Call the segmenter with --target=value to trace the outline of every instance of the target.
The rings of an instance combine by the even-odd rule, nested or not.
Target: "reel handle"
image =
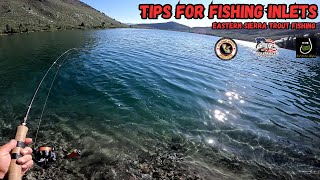
[[[17,141],[17,145],[16,146],[11,152],[11,162],[9,168],[8,175],[8,179],[11,180],[21,180],[22,178],[22,166],[17,164],[17,159],[23,156],[20,153],[21,149],[23,149],[25,144],[26,134],[27,136],[28,129],[25,125],[21,125],[17,127],[17,129],[15,139]]]

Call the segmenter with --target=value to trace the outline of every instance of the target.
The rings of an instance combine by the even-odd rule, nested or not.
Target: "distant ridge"
[[[142,28],[160,29],[165,30],[183,31],[189,31],[190,27],[174,22],[169,22],[165,23],[161,23],[147,24],[138,24],[135,26]]]
[[[263,37],[275,39],[278,39],[289,36],[301,36],[307,34],[315,34],[320,33],[320,23],[317,23],[317,29],[313,30],[272,30],[268,29],[264,30],[247,30],[243,29],[231,30],[214,30],[210,27],[193,27],[193,28],[174,22],[167,22],[169,23],[165,23],[143,24],[137,24],[136,27],[141,28],[148,28],[165,30],[182,31],[201,34],[211,35],[216,36],[227,37],[242,40],[250,41],[254,41],[256,37]]]
[[[0,33],[15,33],[35,31],[45,31],[69,29],[105,28],[126,27],[128,26],[121,23],[100,12],[86,4],[78,0],[0,0]]]

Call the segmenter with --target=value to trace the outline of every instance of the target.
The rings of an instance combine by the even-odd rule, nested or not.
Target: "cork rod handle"
[[[20,153],[22,148],[23,150],[26,137],[28,130],[27,126],[21,125],[17,127],[17,129],[15,139],[17,141],[17,145],[16,146],[11,152],[11,162],[9,167],[8,176],[8,180],[21,180],[22,178],[22,166],[17,164],[17,159],[23,156]]]

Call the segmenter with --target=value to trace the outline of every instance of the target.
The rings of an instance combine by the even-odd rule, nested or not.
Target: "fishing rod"
[[[47,103],[49,97],[53,86],[56,78],[62,65],[63,65],[66,59],[67,59],[69,55],[68,53],[64,59],[63,59],[62,63],[59,64],[53,79],[52,80],[51,84],[49,89],[43,106],[42,109],[38,124],[36,134],[34,143],[34,147],[36,147],[37,143],[37,139],[40,127],[44,113]]]
[[[53,67],[58,64],[58,68],[53,79],[44,104],[41,115],[38,125],[36,137],[37,138],[38,131],[41,123],[45,107],[53,85],[60,68],[65,61],[68,56],[67,55],[60,65],[57,63],[64,55],[72,51],[78,49],[76,48],[71,48],[59,56],[51,65],[42,78],[35,91],[33,95],[22,123],[17,128],[16,132],[15,139],[17,143],[16,147],[11,151],[11,160],[8,173],[8,179],[11,180],[21,180],[22,178],[22,166],[17,164],[17,159],[23,156],[20,154],[21,150],[25,147],[25,141],[28,130],[27,124],[27,120],[34,101],[37,95],[40,88],[48,74]]]

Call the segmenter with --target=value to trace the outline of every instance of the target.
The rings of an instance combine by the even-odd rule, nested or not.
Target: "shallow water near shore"
[[[156,178],[155,171],[162,176],[171,177],[161,171],[180,172],[175,176],[196,177],[207,179],[315,179],[320,176],[320,74],[320,59],[296,59],[294,51],[280,49],[277,56],[267,58],[257,56],[254,51],[254,44],[238,41],[239,50],[235,59],[225,62],[218,59],[215,55],[213,49],[218,37],[187,33],[167,31],[134,29],[112,29],[107,30],[48,32],[25,34],[0,37],[0,141],[5,142],[14,136],[14,129],[24,115],[31,97],[38,83],[51,63],[65,51],[71,48],[80,48],[68,55],[66,64],[62,67],[51,93],[40,131],[38,142],[42,144],[50,144],[69,149],[76,148],[83,150],[83,157],[79,160],[61,161],[50,170],[44,172],[36,168],[28,174],[27,179],[47,176],[73,179],[96,177],[122,178],[127,179]],[[45,82],[36,100],[28,122],[30,137],[34,137],[37,124],[48,88],[54,74],[53,70]],[[164,165],[156,165],[161,158],[170,159],[169,168],[163,169]]]

